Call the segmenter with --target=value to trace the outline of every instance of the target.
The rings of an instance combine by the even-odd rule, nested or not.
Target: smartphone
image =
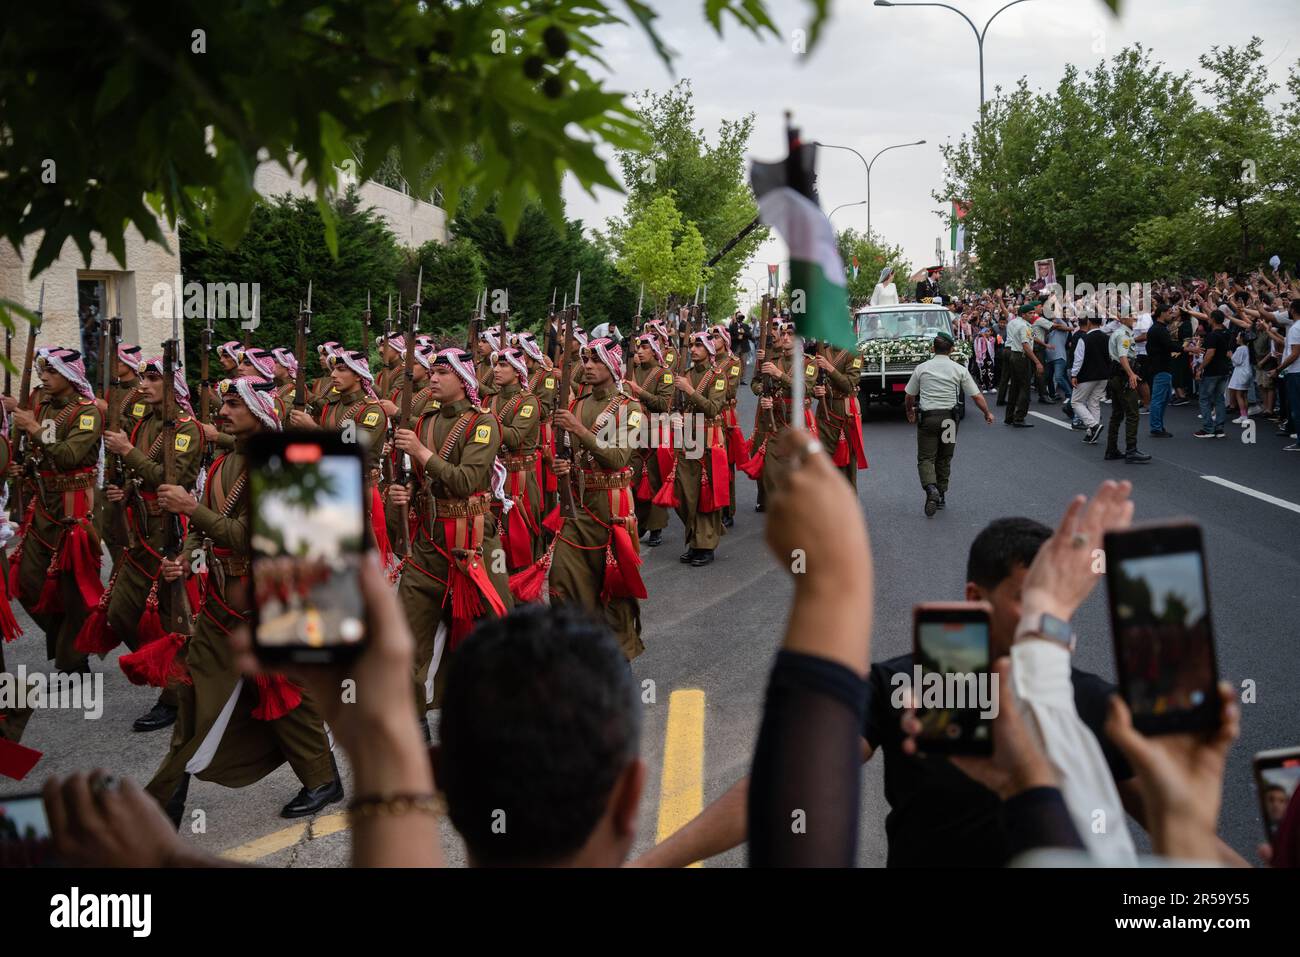
[[[1220,722],[1220,704],[1216,685],[1218,674],[1201,529],[1191,522],[1139,526],[1105,535],[1104,543],[1108,599],[1121,695],[1130,708],[1135,728],[1148,735],[1217,729]]]
[[[252,565],[254,588],[253,645],[258,658],[269,663],[302,663],[325,664],[353,658],[366,642],[365,614],[359,578],[362,559],[369,545],[365,503],[365,463],[361,443],[345,441],[336,433],[292,432],[254,434],[248,442]]]
[[[996,715],[999,698],[991,664],[990,606],[981,602],[923,603],[914,607],[914,666],[911,678],[921,730],[916,742],[921,750],[945,754],[987,755],[992,753],[992,720]]]
[[[1300,746],[1289,748],[1260,752],[1254,755],[1253,764],[1257,789],[1266,836],[1270,842],[1275,841],[1280,825],[1300,783]]]
[[[51,833],[42,798],[39,793],[0,798],[0,867],[31,867],[52,863]]]

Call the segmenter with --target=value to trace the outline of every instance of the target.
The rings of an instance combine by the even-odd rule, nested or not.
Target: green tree
[[[611,235],[617,245],[622,231],[647,207],[665,193],[670,193],[683,218],[695,224],[710,258],[759,214],[747,177],[745,154],[753,131],[754,113],[720,123],[712,145],[697,124],[690,80],[684,79],[662,94],[646,91],[635,99],[637,115],[654,146],[648,151],[624,149],[617,154],[628,196],[623,218],[609,221]],[[770,232],[765,225],[754,229],[718,262],[708,277],[708,302],[713,315],[726,315],[736,310],[736,279]]]
[[[474,243],[464,237],[458,237],[445,244],[435,241],[426,242],[417,250],[403,270],[404,286],[412,290],[419,277],[419,269],[423,269],[422,309],[420,323],[422,330],[440,337],[450,336],[465,325],[485,284],[485,265],[483,257]]]
[[[617,268],[626,277],[644,285],[648,300],[659,306],[665,305],[669,297],[675,295],[679,302],[691,300],[697,288],[706,278],[703,266],[706,254],[702,237],[693,222],[685,221],[676,206],[672,192],[659,196],[631,214],[629,223],[620,231]]]
[[[894,280],[902,296],[911,292],[907,288],[912,267],[899,246],[881,245],[876,238],[868,239],[865,233],[850,227],[837,233],[837,246],[846,271],[846,281],[850,305],[856,307],[868,304],[882,269],[891,265],[895,271]],[[854,278],[852,269],[855,256],[859,267],[858,277]]]

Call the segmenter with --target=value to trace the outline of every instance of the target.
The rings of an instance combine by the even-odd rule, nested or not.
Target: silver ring
[[[97,796],[101,795],[106,792],[115,791],[119,788],[120,782],[116,776],[111,774],[107,774],[102,777],[94,779],[90,783],[90,789],[92,793]]]
[[[813,438],[805,445],[800,447],[795,457],[797,466],[802,466],[810,456],[819,453],[823,451],[823,447],[818,439]]]

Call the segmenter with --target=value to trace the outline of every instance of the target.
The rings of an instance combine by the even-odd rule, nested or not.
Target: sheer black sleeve
[[[1035,787],[1022,792],[1006,800],[1001,808],[1007,835],[1008,860],[1033,849],[1048,848],[1084,849],[1084,845],[1071,818],[1060,790],[1054,787]]]
[[[854,866],[860,801],[861,735],[867,690],[866,682],[846,667],[822,658],[781,650],[772,671],[752,771],[748,799],[749,864],[753,867]]]

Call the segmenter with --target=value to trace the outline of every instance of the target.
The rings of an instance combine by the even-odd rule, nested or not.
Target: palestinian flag
[[[791,314],[799,334],[805,338],[830,342],[839,347],[852,350],[857,347],[850,320],[844,266],[838,251],[834,230],[825,214],[809,195],[815,145],[800,145],[794,140],[789,160],[778,163],[754,163],[751,170],[751,184],[757,198],[762,222],[775,228],[788,246],[790,258]]]
[[[969,204],[953,199],[952,204],[952,215],[950,239],[950,251],[964,252],[966,248],[966,238],[964,220],[969,210]]]

